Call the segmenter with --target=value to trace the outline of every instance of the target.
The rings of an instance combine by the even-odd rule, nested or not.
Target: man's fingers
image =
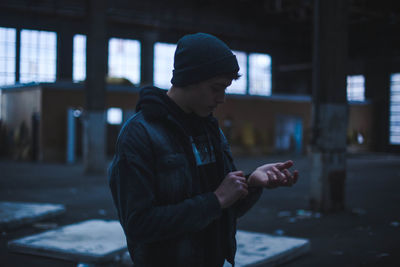
[[[275,174],[279,180],[281,180],[285,179],[285,175],[279,170],[275,167],[270,168],[272,169],[272,170]]]
[[[292,160],[289,160],[283,163],[278,163],[276,164],[276,168],[278,168],[280,170],[287,169],[293,166],[293,164],[294,164]]]
[[[245,179],[241,180],[243,179],[237,179],[236,182],[240,185],[246,188],[248,188],[248,184],[247,184]]]
[[[285,177],[286,177],[284,181],[284,184],[287,186],[291,186],[294,182],[294,178],[292,174],[286,169],[282,171],[285,173]]]
[[[275,173],[271,171],[267,171],[267,174],[270,181],[274,183],[277,182],[278,179]]]
[[[243,171],[235,171],[230,173],[234,174],[232,175],[240,176],[244,177],[244,175]]]
[[[299,175],[298,171],[296,169],[293,173],[293,180],[294,180],[293,184],[295,184],[297,182]]]
[[[246,182],[246,178],[242,176],[240,176],[234,175],[236,176],[232,176],[237,180],[242,182]]]

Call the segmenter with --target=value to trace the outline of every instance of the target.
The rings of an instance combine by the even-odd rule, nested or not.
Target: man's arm
[[[119,174],[111,183],[113,194],[117,195],[118,203],[116,203],[120,220],[128,240],[134,243],[149,243],[175,237],[185,233],[198,231],[206,226],[214,219],[220,215],[221,210],[217,197],[212,193],[202,194],[173,205],[159,206],[155,203],[155,198],[153,189],[148,179],[150,174],[145,171],[144,162],[136,161],[133,163],[126,159],[119,161],[115,167]]]

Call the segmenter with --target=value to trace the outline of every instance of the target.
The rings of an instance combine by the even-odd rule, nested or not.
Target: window
[[[390,91],[390,144],[395,145],[400,145],[400,73],[396,73],[391,75]]]
[[[15,83],[15,72],[16,60],[16,30],[12,28],[6,28],[0,27],[0,85],[9,85]]]
[[[21,48],[20,71],[20,82],[52,82],[56,80],[56,33],[52,32],[32,30],[24,30],[21,31]]]
[[[84,81],[86,78],[86,36],[84,35],[79,35],[79,34],[74,36],[73,43],[73,81],[77,82],[80,81]]]
[[[249,55],[249,93],[252,95],[260,95],[267,96],[271,95],[271,57],[267,54],[253,53]]]
[[[116,77],[125,78],[134,84],[140,84],[140,42],[136,40],[113,38],[112,37],[109,41],[108,73],[109,76]]]
[[[156,43],[154,47],[154,85],[160,88],[167,89],[171,88],[171,83],[172,73],[173,69],[174,55],[176,48],[176,44]]]
[[[239,74],[240,72],[241,76],[237,81],[233,80],[231,86],[227,87],[226,93],[231,94],[246,94],[247,88],[247,55],[245,52],[237,51],[232,51],[236,56],[240,69]]]
[[[113,107],[115,108],[109,108],[107,111],[107,122],[110,124],[117,125],[122,123],[122,109]]]
[[[364,101],[365,99],[365,93],[364,95],[365,87],[365,79],[363,75],[354,75],[352,76],[347,76],[347,100],[350,101]]]

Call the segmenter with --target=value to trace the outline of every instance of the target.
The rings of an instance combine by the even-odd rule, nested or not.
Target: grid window
[[[16,69],[15,71],[16,61],[16,30],[12,28],[6,28],[0,27],[0,85],[9,85],[15,83],[15,75]]]
[[[56,42],[57,36],[55,32],[31,30],[24,30],[21,31],[21,48],[20,71],[20,80],[22,83],[27,82],[52,82],[56,80]]]
[[[365,79],[363,75],[354,75],[352,76],[347,76],[347,100],[350,101],[364,101],[365,99],[365,93],[364,95],[365,89]]]
[[[107,121],[109,124],[118,125],[122,123],[123,113],[121,108],[112,107],[107,110]]]
[[[171,83],[172,73],[173,69],[174,55],[176,48],[176,44],[160,43],[156,43],[154,47],[154,85],[160,88],[164,89],[168,89],[171,87]]]
[[[78,34],[74,36],[73,43],[73,81],[77,82],[80,81],[84,81],[86,78],[86,37],[87,36]]]
[[[390,91],[390,144],[395,145],[400,145],[400,73],[396,73],[391,75]]]
[[[236,56],[240,69],[241,78],[237,80],[233,80],[231,86],[227,87],[226,93],[231,94],[246,94],[247,84],[247,55],[245,52],[237,51],[232,51]]]
[[[140,84],[140,42],[136,40],[125,39],[115,38],[111,38],[109,41],[108,73],[112,77],[116,77],[125,78],[134,84]]]
[[[249,93],[252,95],[256,95],[271,96],[271,57],[267,54],[253,53],[249,55]]]

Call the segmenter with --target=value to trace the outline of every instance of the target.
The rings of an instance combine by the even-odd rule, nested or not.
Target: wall
[[[215,115],[218,119],[221,127],[229,139],[235,154],[248,153],[266,154],[275,152],[277,126],[283,116],[294,117],[302,122],[301,153],[307,152],[311,129],[311,99],[307,96],[279,96],[265,97],[228,95],[225,103],[216,110]],[[56,84],[44,84],[35,88],[19,89],[2,95],[8,102],[2,106],[7,109],[7,126],[14,129],[22,120],[30,118],[34,112],[40,112],[40,119],[41,131],[40,138],[41,142],[40,149],[43,161],[65,162],[67,123],[67,108],[82,108],[84,104],[84,96],[83,85],[77,86],[71,83],[65,83],[64,85]],[[359,104],[352,103],[349,107],[349,139],[353,148],[359,148],[368,149],[372,136],[372,120],[373,108],[369,103]],[[138,98],[137,88],[129,87],[118,87],[108,86],[106,107],[118,107],[124,110],[124,121],[133,114]],[[113,155],[115,142],[121,125],[107,125],[107,151],[109,156]],[[365,144],[361,146],[356,144],[354,139],[359,131],[365,139]],[[232,125],[226,124],[228,119]]]
[[[2,106],[1,119],[4,124],[6,133],[5,135],[7,146],[2,146],[3,149],[13,151],[9,151],[14,159],[20,159],[27,160],[31,158],[34,151],[36,155],[37,140],[32,137],[40,136],[40,132],[33,135],[33,115],[39,115],[41,112],[41,101],[40,103],[41,94],[40,87],[36,86],[32,87],[16,88],[11,90],[7,89],[2,89]],[[38,127],[36,131],[41,131]],[[4,151],[2,152],[6,153],[8,152]]]
[[[67,112],[68,108],[78,108],[83,109],[84,105],[84,95],[83,86],[72,90],[66,87],[56,88],[49,86],[43,87],[43,112],[42,116],[43,130],[43,149],[44,161],[65,161],[65,155],[67,135]],[[106,108],[113,107],[118,107],[124,110],[134,109],[137,99],[138,94],[133,92],[133,90],[118,91],[109,89],[106,94]],[[115,136],[115,131],[119,131],[119,127],[115,128],[116,127],[109,126],[107,130],[109,136]],[[107,147],[113,147],[115,140],[107,140],[108,144]]]

